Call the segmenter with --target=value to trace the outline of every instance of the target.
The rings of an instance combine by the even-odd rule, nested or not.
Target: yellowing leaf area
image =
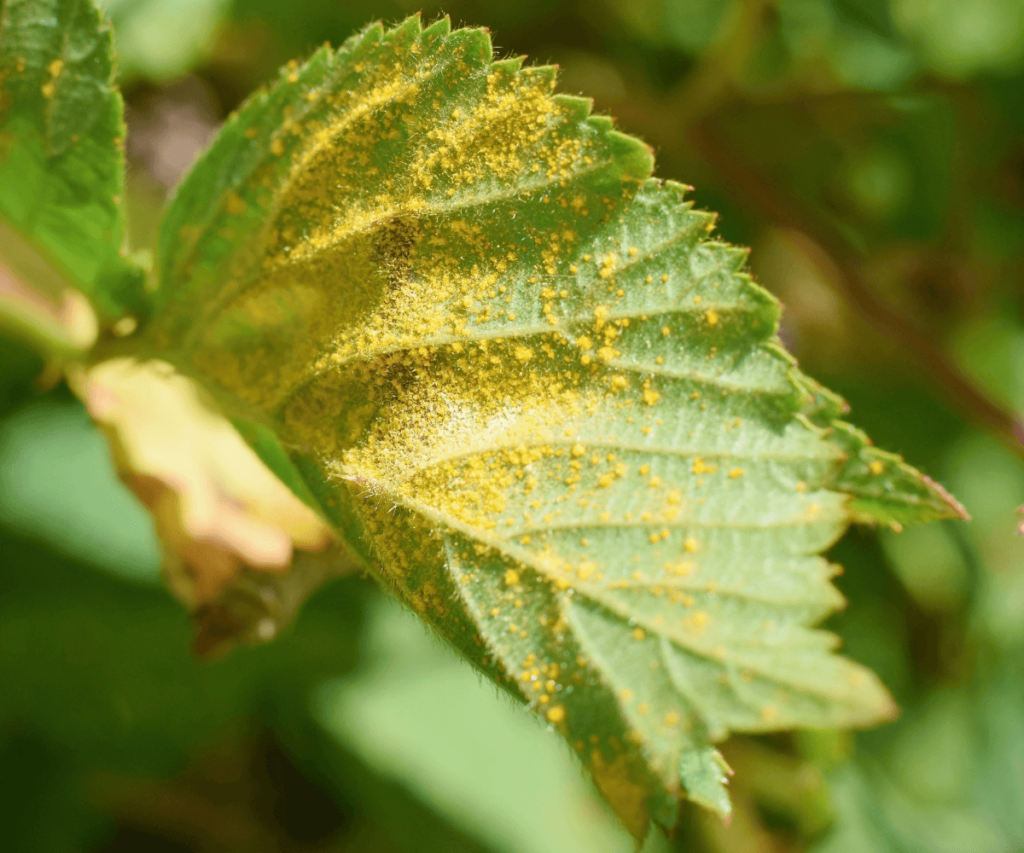
[[[327,520],[357,558],[462,654],[566,737],[628,828],[640,838],[652,820],[671,826],[681,795],[726,812],[725,769],[712,745],[732,731],[867,725],[892,717],[894,704],[873,673],[834,653],[834,637],[811,627],[843,602],[829,580],[837,570],[820,556],[854,520],[897,524],[963,513],[942,490],[839,420],[843,404],[799,373],[776,339],[779,305],[744,272],[746,252],[713,240],[713,215],[693,210],[682,186],[653,180],[650,149],[589,112],[589,101],[554,93],[555,70],[493,59],[488,34],[411,19],[391,31],[376,26],[291,68],[235,115],[180,189],[161,230],[156,309],[133,345],[203,383],[274,472]]]

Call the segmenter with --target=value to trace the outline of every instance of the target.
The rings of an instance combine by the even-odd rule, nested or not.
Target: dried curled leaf
[[[109,438],[120,476],[151,511],[164,554],[163,573],[172,592],[196,615],[199,631],[196,649],[207,654],[238,638],[254,641],[270,639],[288,622],[306,596],[322,581],[345,570],[346,562],[333,548],[331,532],[313,511],[287,490],[242,441],[230,423],[204,405],[193,383],[159,362],[140,366],[124,359],[107,361],[76,376],[75,384],[90,413]]]
[[[709,745],[733,731],[873,724],[893,716],[894,704],[873,673],[834,653],[836,640],[810,627],[843,602],[829,580],[835,570],[820,556],[855,519],[895,523],[960,514],[958,504],[896,457],[873,450],[864,435],[838,420],[844,404],[801,375],[777,341],[778,304],[744,272],[746,252],[711,239],[713,216],[693,209],[680,185],[653,180],[651,151],[590,112],[589,101],[555,94],[553,68],[522,68],[519,58],[494,62],[487,33],[411,20],[387,32],[378,25],[289,69],[235,114],[181,188],[162,225],[156,313],[137,345],[203,383],[270,467],[328,521],[350,549],[461,653],[565,735],[631,832],[642,837],[650,821],[673,823],[679,794],[726,811],[722,760]]]

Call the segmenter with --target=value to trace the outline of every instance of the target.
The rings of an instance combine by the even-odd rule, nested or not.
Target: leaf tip
[[[727,787],[734,772],[725,760],[721,752],[715,746],[702,749],[691,749],[684,752],[680,759],[680,776],[687,798],[717,814],[727,825],[732,817],[732,806]]]
[[[889,691],[875,673],[865,667],[850,662],[852,667],[848,675],[848,682],[853,691],[852,698],[855,704],[851,707],[848,717],[842,721],[840,727],[847,728],[870,728],[893,722],[901,716],[901,709]]]

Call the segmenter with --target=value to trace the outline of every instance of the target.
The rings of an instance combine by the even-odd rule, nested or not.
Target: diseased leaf
[[[84,292],[103,321],[113,321],[127,312],[140,313],[144,308],[143,271],[121,254],[124,231],[124,128],[122,99],[113,84],[113,59],[111,32],[91,0],[0,0],[0,229],[8,225],[50,262],[62,282]]]
[[[653,180],[651,151],[589,111],[589,101],[553,94],[555,71],[493,58],[483,30],[450,31],[447,19],[423,29],[415,17],[392,30],[371,26],[336,51],[322,49],[239,110],[186,180],[166,215],[160,238],[158,307],[138,346],[204,383],[273,471],[326,518],[352,551],[458,650],[567,737],[624,823],[639,838],[652,820],[671,825],[680,794],[724,811],[723,779],[712,774],[710,744],[735,731],[870,725],[892,717],[894,704],[873,673],[834,653],[836,640],[810,627],[842,603],[821,553],[855,520],[890,523],[961,514],[955,502],[899,459],[872,449],[863,435],[840,421],[843,403],[800,374],[777,340],[778,304],[744,272],[746,253],[712,239],[713,215],[693,210],[681,185]]]

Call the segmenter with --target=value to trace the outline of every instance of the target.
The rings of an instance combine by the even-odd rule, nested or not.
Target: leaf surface
[[[0,0],[0,228],[7,226],[44,256],[65,283],[84,292],[102,320],[114,320],[128,311],[141,312],[144,303],[142,270],[121,255],[124,232],[124,128],[122,99],[113,84],[112,33],[91,0]]]
[[[206,385],[272,470],[330,522],[354,553],[455,648],[565,735],[627,827],[641,837],[651,820],[671,825],[680,794],[725,811],[724,770],[710,744],[731,732],[873,724],[893,716],[894,704],[873,673],[834,653],[835,639],[811,627],[843,602],[829,580],[836,570],[820,556],[855,519],[891,523],[959,514],[959,505],[898,458],[874,450],[862,434],[838,420],[844,404],[800,374],[777,340],[778,304],[744,272],[746,253],[712,238],[713,216],[693,209],[681,185],[653,180],[650,149],[589,112],[589,101],[554,94],[555,70],[493,59],[488,35],[479,29],[450,32],[447,19],[424,29],[416,17],[387,32],[378,25],[293,67],[235,114],[177,193],[160,231],[158,308],[141,344]]]

